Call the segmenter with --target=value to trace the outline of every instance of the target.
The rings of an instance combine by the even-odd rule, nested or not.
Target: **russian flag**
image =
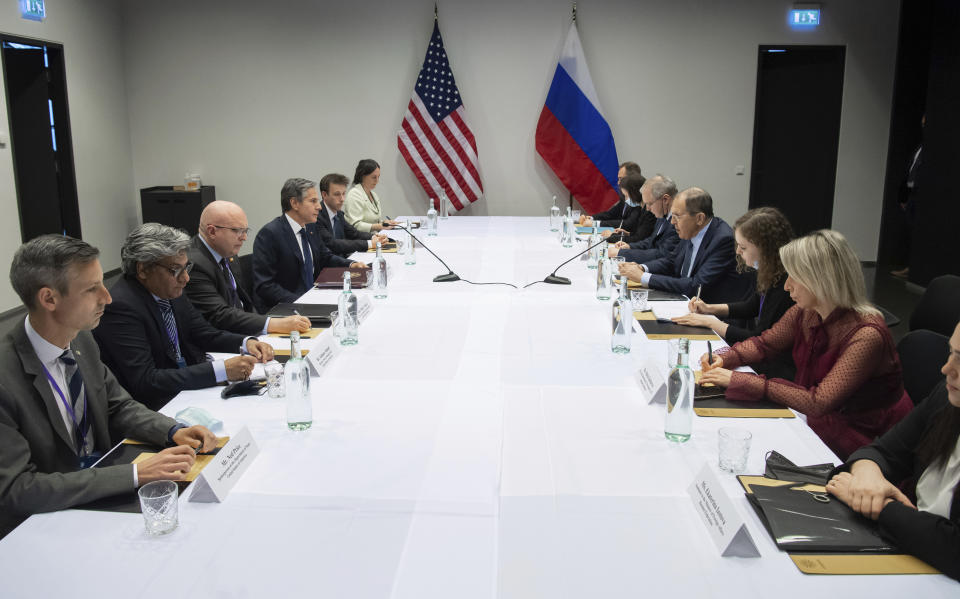
[[[618,162],[614,140],[610,129],[600,110],[600,106],[585,59],[574,21],[570,26],[546,100],[537,125],[535,138],[536,150],[587,212],[594,213],[607,209],[618,201],[617,180]]]

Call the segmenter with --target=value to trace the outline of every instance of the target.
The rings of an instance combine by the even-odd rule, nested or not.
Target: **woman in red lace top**
[[[729,400],[757,400],[765,398],[794,409],[806,415],[808,425],[842,459],[885,432],[911,410],[912,403],[903,391],[901,368],[891,336],[880,313],[867,301],[864,281],[858,258],[842,235],[832,230],[820,230],[781,247],[780,255],[788,277],[784,287],[796,303],[771,329],[716,353],[714,363],[708,366],[704,355],[703,382],[726,387]],[[736,367],[760,362],[786,351],[791,351],[797,370],[794,381],[732,371]]]

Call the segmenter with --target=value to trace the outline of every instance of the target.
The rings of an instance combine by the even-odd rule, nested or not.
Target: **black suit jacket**
[[[216,378],[212,364],[206,360],[205,352],[238,353],[245,336],[214,328],[200,314],[185,296],[170,300],[177,323],[180,349],[187,366],[178,369],[173,345],[168,339],[159,308],[149,291],[135,279],[125,275],[118,280],[110,290],[113,300],[106,308],[100,324],[94,332],[103,360],[115,374],[122,386],[137,400],[154,409],[159,409],[182,390],[199,389],[216,385]]]
[[[680,242],[675,228],[667,217],[655,219],[652,231],[646,238],[639,241],[630,243],[630,249],[621,250],[617,255],[624,257],[628,262],[647,263],[673,254]]]
[[[267,317],[256,313],[253,300],[244,289],[241,269],[235,267],[235,258],[228,259],[228,265],[237,283],[237,293],[243,305],[242,309],[230,306],[230,293],[231,285],[222,269],[198,235],[193,238],[188,253],[189,258],[194,264],[185,293],[193,305],[213,327],[220,329],[245,335],[261,335]]]
[[[0,341],[0,539],[30,514],[60,510],[134,489],[133,471],[129,464],[80,470],[77,453],[39,359],[26,333],[23,320],[17,318],[15,324]],[[148,409],[131,399],[100,359],[98,347],[90,333],[83,330],[71,343],[84,384],[96,452],[106,453],[117,442],[125,437],[132,437],[154,445],[164,446],[175,421]]]
[[[745,299],[751,291],[750,284],[753,278],[739,276],[736,269],[734,232],[720,217],[714,217],[708,225],[695,259],[689,276],[684,276],[682,267],[694,248],[690,240],[681,240],[675,254],[645,263],[652,275],[648,284],[651,288],[683,294],[692,297],[697,293],[698,287],[702,286],[701,299],[707,303],[729,303]]]
[[[362,232],[346,221],[343,211],[338,211],[344,230],[344,237],[337,239],[334,233],[330,219],[330,212],[325,204],[323,204],[317,220],[317,232],[323,244],[327,246],[331,251],[345,258],[355,252],[364,252],[369,249],[368,242],[374,235],[369,232]]]
[[[621,235],[611,236],[610,240],[617,240],[632,243],[641,241],[653,234],[657,220],[650,211],[638,206],[639,207],[628,207],[628,212],[621,226],[619,221],[613,222],[608,226],[618,226],[623,229],[630,232],[628,235]]]
[[[594,214],[593,219],[601,222],[602,226],[618,226],[621,220],[625,219],[627,211],[630,209],[626,204],[621,195],[618,202],[609,209],[605,211]],[[618,196],[620,195],[618,187]]]
[[[299,241],[293,232],[285,215],[281,215],[268,223],[260,229],[254,241],[253,262],[254,290],[259,311],[265,312],[277,304],[294,302],[312,287],[305,286],[301,276],[303,259]],[[314,279],[321,269],[328,266],[349,266],[350,261],[334,254],[319,240],[315,223],[306,224],[313,256],[314,270]]]
[[[960,490],[954,488],[952,498],[949,519],[927,512],[919,511],[895,501],[888,503],[880,513],[878,521],[880,533],[892,541],[901,550],[923,560],[952,578],[960,580]],[[925,468],[918,459],[917,448],[936,422],[946,416],[948,411],[960,409],[950,405],[943,380],[923,402],[872,444],[854,452],[840,469],[848,469],[856,460],[867,459],[877,463],[885,478],[896,485],[910,480],[913,489]]]

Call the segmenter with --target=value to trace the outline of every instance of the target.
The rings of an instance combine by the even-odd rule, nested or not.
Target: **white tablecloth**
[[[684,446],[663,439],[663,406],[642,402],[631,374],[650,355],[666,367],[664,345],[636,333],[632,353],[620,357],[610,352],[610,303],[594,299],[594,274],[578,259],[559,271],[573,280],[572,286],[535,285],[527,289],[430,281],[446,269],[419,247],[416,266],[405,266],[398,254],[385,254],[391,266],[390,298],[374,301],[374,310],[360,328],[360,344],[339,354],[322,378],[312,379],[314,422],[311,430],[297,433],[286,430],[282,400],[249,397],[220,401],[218,389],[182,393],[162,411],[171,415],[187,406],[201,406],[223,421],[226,435],[248,426],[262,451],[223,504],[180,503],[180,527],[167,537],[147,537],[140,515],[71,510],[32,517],[0,543],[0,596],[166,597],[175,594],[203,597],[629,597],[667,595],[681,597],[801,597],[956,596],[957,584],[941,576],[806,576],[775,547],[744,498],[734,476],[717,471],[763,556],[759,559],[721,558],[685,491],[704,463],[717,467],[717,428],[737,424],[754,433],[747,472],[762,473],[764,454],[774,448],[801,464],[836,460],[801,419],[695,419],[693,438]],[[439,237],[421,237],[462,277],[475,282],[508,282],[519,286],[541,279],[585,244],[564,250],[547,228],[547,218],[453,217],[440,223]],[[337,292],[313,290],[302,301],[335,303]]]

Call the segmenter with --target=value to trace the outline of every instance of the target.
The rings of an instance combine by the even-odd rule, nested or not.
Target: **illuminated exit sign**
[[[820,25],[821,13],[819,8],[796,8],[789,11],[789,24],[794,27],[816,27]]]
[[[45,9],[44,0],[20,0],[20,10],[22,18],[37,21],[43,21],[45,18]]]

